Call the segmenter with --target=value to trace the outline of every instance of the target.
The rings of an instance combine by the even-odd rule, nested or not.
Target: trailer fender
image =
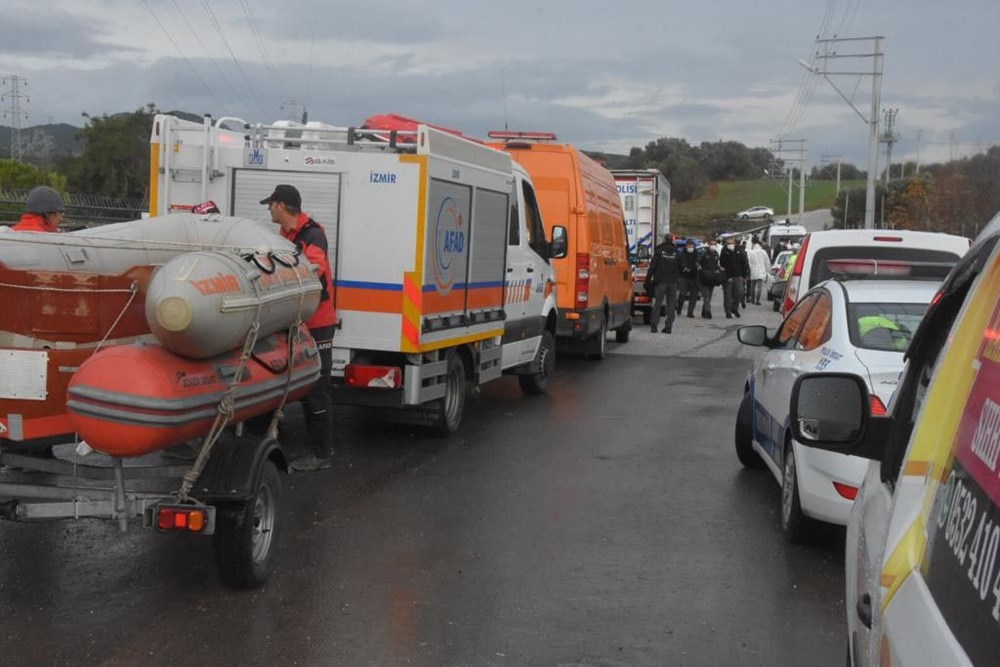
[[[204,502],[211,504],[217,503],[242,502],[250,498],[256,485],[257,479],[266,461],[272,460],[281,472],[288,472],[286,457],[278,441],[260,436],[247,435],[242,437],[224,437],[219,439],[204,470],[192,490],[192,495]]]

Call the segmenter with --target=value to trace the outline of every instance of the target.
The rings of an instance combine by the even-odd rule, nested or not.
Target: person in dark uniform
[[[702,301],[702,317],[706,319],[712,319],[711,302],[715,286],[720,284],[721,268],[720,269],[718,246],[716,241],[711,241],[707,249],[698,262],[699,268],[698,279]]]
[[[688,301],[687,317],[693,318],[695,305],[699,296],[698,270],[699,264],[693,239],[687,239],[684,252],[680,254],[678,261],[680,280],[679,296],[676,311],[680,316],[686,297]]]
[[[318,347],[321,363],[320,377],[315,386],[303,400],[306,426],[310,443],[310,454],[289,464],[292,469],[301,471],[325,469],[331,466],[331,442],[333,433],[332,410],[332,391],[330,380],[332,365],[332,341],[337,318],[333,305],[332,273],[328,257],[328,246],[325,229],[300,208],[302,204],[300,192],[293,185],[279,184],[271,195],[259,202],[268,206],[272,221],[281,226],[280,235],[294,243],[304,257],[318,269],[318,277],[322,285],[320,305],[306,324]]]
[[[666,305],[666,321],[662,332],[671,334],[675,313],[679,276],[677,250],[672,238],[669,234],[666,239],[654,248],[651,262],[647,272],[653,285],[654,297],[651,315],[651,332],[657,332],[661,306]]]
[[[723,285],[723,305],[726,318],[741,317],[739,310],[740,303],[744,296],[743,286],[744,276],[749,274],[749,268],[745,254],[738,249],[734,238],[730,237],[726,240],[726,244],[719,256],[720,266],[725,275],[725,281]]]

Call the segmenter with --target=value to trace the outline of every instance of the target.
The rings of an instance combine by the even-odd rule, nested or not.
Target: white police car
[[[884,415],[904,364],[904,350],[940,284],[932,281],[829,280],[811,289],[795,306],[771,337],[764,326],[743,326],[737,331],[740,343],[768,348],[753,361],[736,421],[735,438],[736,454],[743,465],[753,468],[765,463],[781,486],[781,523],[786,539],[795,542],[805,539],[816,520],[845,525],[868,463],[862,458],[804,447],[793,438],[789,416],[792,388],[799,375],[820,372],[852,372],[866,379],[870,391],[872,415]]]

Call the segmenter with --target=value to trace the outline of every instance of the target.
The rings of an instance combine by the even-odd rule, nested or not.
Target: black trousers
[[[332,366],[332,351],[333,327],[321,327],[310,331],[317,343],[321,365],[320,376],[312,390],[302,400],[306,427],[310,448],[317,457],[324,458],[328,457],[332,450],[333,425],[332,412],[332,388],[330,382]]]
[[[666,315],[665,328],[672,328],[675,317],[675,310],[678,290],[678,286],[676,282],[666,282],[662,283],[656,283],[654,287],[654,301],[651,316],[651,328],[656,330],[659,320],[661,306],[666,305]]]
[[[700,286],[697,278],[680,278],[678,299],[676,311],[679,315],[682,311],[685,299],[689,300],[687,312],[689,316],[693,315],[696,302],[698,300],[700,292]]]

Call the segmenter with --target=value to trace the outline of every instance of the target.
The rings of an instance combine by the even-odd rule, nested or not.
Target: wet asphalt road
[[[778,521],[779,488],[767,472],[740,469],[732,447],[733,422],[748,361],[726,355],[704,358],[611,354],[603,363],[562,357],[549,396],[523,397],[513,377],[497,381],[470,398],[461,431],[449,440],[435,439],[412,427],[361,423],[344,409],[334,470],[287,477],[280,563],[270,582],[255,592],[233,592],[222,587],[215,574],[209,538],[160,535],[138,529],[122,536],[111,523],[0,524],[0,661],[6,665],[72,664],[563,665],[842,665],[845,639],[843,600],[843,530],[831,529],[807,547],[783,542]],[[284,440],[301,437],[301,414],[293,408]],[[634,342],[653,346],[658,335],[642,332]]]

